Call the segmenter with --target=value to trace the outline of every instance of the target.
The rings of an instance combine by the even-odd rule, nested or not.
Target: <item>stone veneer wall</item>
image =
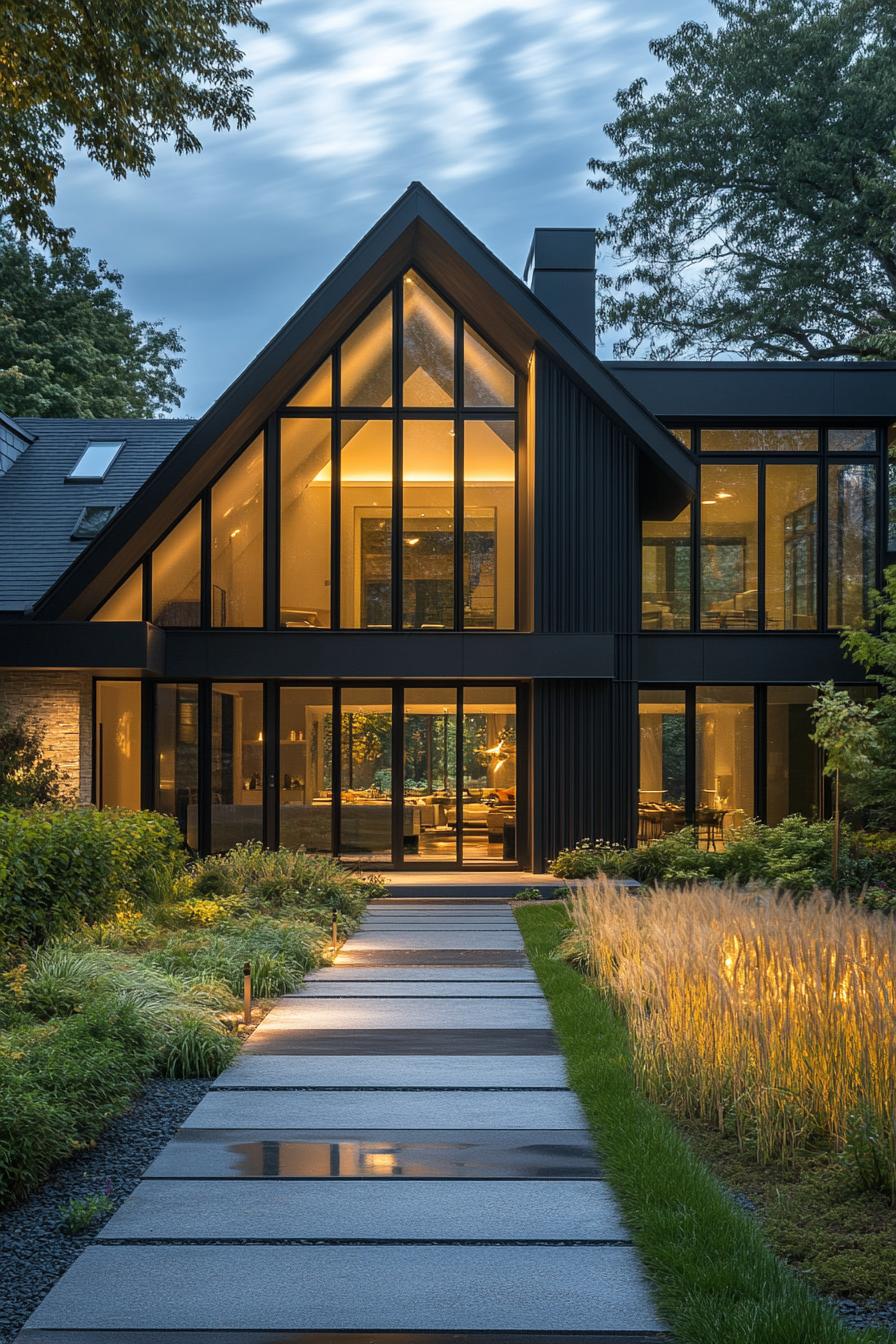
[[[92,783],[92,680],[88,673],[44,670],[0,671],[0,708],[14,717],[23,713],[28,719],[42,723],[45,729],[45,746],[48,754],[65,774],[71,787],[82,802],[90,802]]]

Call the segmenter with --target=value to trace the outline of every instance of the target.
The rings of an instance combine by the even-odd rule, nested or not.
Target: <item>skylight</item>
[[[123,439],[114,441],[89,441],[76,464],[66,477],[66,481],[102,481],[124,445]]]
[[[71,535],[71,540],[90,540],[98,534],[116,511],[117,505],[87,505],[82,509]]]

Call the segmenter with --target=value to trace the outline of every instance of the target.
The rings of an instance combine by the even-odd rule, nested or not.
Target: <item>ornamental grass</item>
[[[565,955],[591,974],[624,1012],[629,1026],[637,1075],[646,1094],[682,1118],[698,1119],[731,1134],[762,1163],[794,1160],[814,1142],[831,1142],[850,1157],[864,1186],[885,1189],[896,1203],[896,923],[889,917],[860,910],[819,891],[797,902],[787,895],[698,884],[682,888],[657,887],[638,897],[603,877],[582,884],[569,900],[573,930],[564,947]]]

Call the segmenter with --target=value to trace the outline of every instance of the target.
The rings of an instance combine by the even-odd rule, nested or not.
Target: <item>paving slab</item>
[[[568,1091],[410,1091],[374,1090],[254,1091],[243,1089],[235,1091],[209,1091],[183,1123],[183,1128],[312,1129],[347,1127],[362,1129],[382,1129],[391,1125],[403,1129],[442,1129],[448,1119],[453,1127],[465,1129],[581,1129],[588,1126],[575,1094]]]
[[[288,1182],[273,1200],[270,1187],[259,1181],[239,1185],[227,1180],[152,1180],[142,1182],[98,1234],[98,1240],[216,1240],[261,1241],[291,1240],[352,1241],[629,1241],[615,1201],[604,1181],[420,1181],[411,1179],[384,1186],[362,1181],[329,1182],[321,1181]]]
[[[362,1001],[347,999],[321,1000],[300,996],[280,1000],[253,1034],[253,1040],[283,1030],[339,1029],[344,1030],[407,1027],[452,1029],[543,1028],[550,1026],[550,1014],[543,999],[513,1000],[439,1000],[423,997],[407,999],[374,998]]]
[[[432,932],[422,930],[418,932],[361,932],[352,936],[351,945],[353,952],[399,949],[409,951],[432,950],[515,950],[523,947],[522,938],[516,930],[509,929],[505,931],[484,931],[472,930]]]
[[[168,1143],[148,1169],[145,1177],[192,1180],[203,1178],[271,1182],[314,1179],[337,1180],[507,1180],[600,1179],[601,1171],[588,1131],[462,1131],[453,1129],[419,1132],[393,1128],[383,1131],[272,1131],[183,1129]],[[270,1187],[269,1198],[276,1198],[280,1185]]]
[[[425,950],[400,948],[376,951],[366,950],[355,951],[350,943],[338,953],[337,964],[343,966],[406,966],[433,967],[444,965],[460,967],[525,967],[528,963],[524,952],[499,949],[446,950],[432,949]]]
[[[332,1055],[342,1053],[353,1055],[472,1055],[493,1056],[555,1054],[559,1051],[552,1029],[525,1029],[515,1028],[450,1030],[434,1028],[417,1030],[396,1028],[375,1030],[283,1030],[264,1033],[260,1028],[249,1039],[243,1049],[244,1055]]]
[[[357,1332],[326,1329],[322,1331],[305,1331],[230,1330],[217,1332],[215,1344],[270,1344],[489,1344],[490,1337],[478,1331],[421,1331]],[[210,1344],[208,1332],[203,1330],[181,1330],[112,1332],[88,1330],[55,1330],[30,1329],[20,1332],[14,1344]],[[501,1332],[499,1344],[662,1344],[671,1340],[668,1335],[654,1332],[562,1332]]]
[[[449,983],[418,981],[411,983],[399,983],[383,981],[373,984],[319,981],[284,996],[286,1000],[299,999],[303,1001],[321,998],[372,998],[376,999],[411,998],[421,999],[444,998],[459,1000],[488,998],[511,999],[544,999],[540,989],[536,983]]]
[[[565,1064],[558,1055],[522,1056],[431,1055],[427,1056],[362,1056],[348,1055],[308,1056],[242,1055],[212,1083],[212,1089],[282,1087],[306,1088],[339,1087],[408,1088],[412,1087],[509,1088],[567,1087]]]
[[[435,967],[392,966],[375,966],[365,967],[338,964],[310,972],[305,979],[305,983],[326,982],[349,982],[374,983],[378,981],[402,982],[427,981],[471,983],[484,982],[537,983],[536,973],[526,966],[512,967],[443,966]]]
[[[62,1278],[27,1323],[45,1329],[226,1329],[459,1330],[640,1330],[661,1328],[634,1251],[628,1246],[501,1247],[429,1246],[95,1246],[89,1247]]]

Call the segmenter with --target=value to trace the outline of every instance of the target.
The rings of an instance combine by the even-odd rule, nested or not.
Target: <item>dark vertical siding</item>
[[[632,679],[632,633],[636,629],[639,580],[639,535],[637,511],[637,449],[630,439],[560,367],[539,351],[536,360],[534,625],[536,630],[553,633],[608,632],[617,635],[616,680],[537,681],[533,689],[531,778],[533,795],[532,859],[539,869],[561,849],[584,837],[631,841],[636,791],[637,694]]]
[[[546,632],[629,632],[635,628],[638,579],[637,514],[637,449],[633,443],[557,365],[539,351],[536,357],[536,376],[534,510],[535,520],[534,629]]]

